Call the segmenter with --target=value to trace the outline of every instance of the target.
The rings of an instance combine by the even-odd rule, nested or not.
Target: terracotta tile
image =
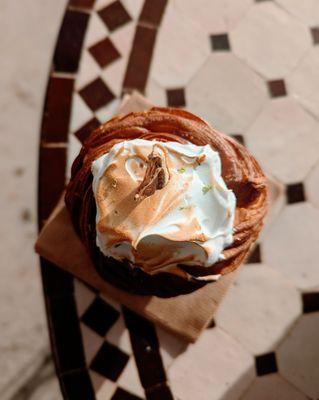
[[[101,67],[105,67],[109,64],[116,60],[121,56],[117,49],[112,42],[109,37],[108,37],[90,47],[89,50],[91,54]]]
[[[319,313],[305,315],[300,319],[292,331],[283,342],[280,346],[277,352],[277,358],[280,374],[305,394],[311,398],[319,398],[319,388],[318,384],[319,380],[319,353],[318,340],[319,318]]]
[[[292,70],[297,64],[302,56],[311,47],[309,31],[307,27],[303,25],[287,12],[279,8],[272,1],[268,1],[251,8],[245,16],[230,34],[230,38],[234,53],[244,60],[257,71],[268,79],[275,79],[279,76],[283,77]]]
[[[319,27],[313,27],[312,29],[311,27],[311,31],[313,42],[314,45],[319,44]]]
[[[284,96],[287,94],[285,82],[283,79],[280,79],[276,80],[268,81],[268,86],[271,97],[279,97]]]
[[[305,196],[303,183],[297,183],[293,184],[287,185],[286,189],[287,203],[290,204],[301,202],[305,201]]]
[[[78,69],[80,58],[83,41],[87,26],[89,14],[80,11],[68,10],[65,15],[58,39],[54,56],[54,69],[59,72],[76,72]]]
[[[95,0],[69,0],[69,5],[77,7],[85,8],[89,8],[88,9],[92,8],[95,2]]]
[[[146,0],[144,3],[139,19],[140,22],[150,24],[154,26],[158,26],[161,22],[162,17],[168,0]]]
[[[304,313],[307,313],[319,311],[319,292],[311,292],[307,293],[304,293],[302,294],[303,310]]]
[[[112,31],[116,29],[130,21],[131,19],[130,15],[128,13],[121,2],[121,1],[117,0],[110,4],[104,8],[98,11],[98,13],[101,18],[107,26],[110,31]]]
[[[169,378],[173,392],[176,397],[185,400],[201,399],[202,400],[215,400],[223,398],[227,393],[227,398],[232,399],[238,399],[249,386],[255,377],[253,357],[241,347],[239,343],[223,331],[217,327],[216,328],[204,331],[196,343],[188,346],[187,350],[178,357],[169,369]],[[194,365],[200,365],[200,368],[194,368]]]
[[[186,105],[185,97],[185,93],[183,88],[177,88],[175,89],[168,89],[166,90],[167,100],[167,105],[171,107],[185,107]]]
[[[296,18],[302,22],[311,26],[317,25],[319,20],[319,3],[315,0],[299,1],[301,0],[276,0],[277,3],[284,8]]]
[[[211,35],[210,40],[211,38],[211,46],[213,51],[230,51],[230,47],[228,35],[226,33],[224,34],[219,34]]]
[[[285,334],[286,330],[296,321],[301,312],[301,300],[298,292],[291,283],[284,278],[276,271],[263,265],[253,265],[249,266],[244,266],[239,272],[235,281],[235,285],[230,289],[228,293],[217,312],[215,319],[217,325],[226,331],[234,338],[245,346],[252,353],[258,355],[272,351]],[[274,258],[276,253],[273,250]]]
[[[44,110],[44,115],[42,125],[41,139],[47,142],[66,142],[69,129],[69,127],[74,80],[69,78],[51,77],[49,82]]]
[[[256,379],[252,385],[241,399],[242,400],[295,400],[307,400],[307,397],[298,390],[292,385],[282,378],[277,374],[271,374],[269,375],[265,375]]]
[[[39,216],[41,220],[48,218],[48,217],[58,201],[65,187],[66,148],[42,148],[40,152],[39,167]]]
[[[188,108],[201,116],[218,129],[227,133],[236,132],[244,132],[251,124],[262,109],[263,105],[268,98],[268,94],[263,80],[235,56],[230,53],[213,53],[196,74],[185,88]]]
[[[246,144],[261,163],[264,168],[283,183],[292,183],[302,181],[319,158],[318,150],[319,142],[319,136],[317,135],[318,125],[315,119],[300,106],[297,102],[290,98],[279,98],[268,103],[245,134]]]
[[[319,164],[317,164],[312,170],[305,180],[305,190],[308,202],[309,201],[317,208],[319,208],[319,184],[318,186],[319,178]]]
[[[88,106],[94,111],[95,111],[104,106],[114,99],[114,95],[113,94],[103,81],[102,79],[96,78],[95,80],[80,90],[79,93]]]
[[[293,95],[305,108],[309,110],[315,115],[319,118],[319,92],[313,89],[319,86],[319,77],[317,72],[319,68],[319,52],[317,47],[315,47],[309,52],[308,52],[298,65],[296,69],[286,79],[289,86],[289,89]]]
[[[191,20],[182,12],[180,12],[175,2],[169,2],[166,9],[156,40],[156,44],[151,67],[150,77],[156,81],[161,86],[165,88],[184,87],[190,79],[200,68],[210,53],[209,44],[209,34]],[[197,11],[200,7],[196,2]],[[187,4],[193,2],[182,2]]]
[[[149,70],[154,46],[156,34],[156,30],[146,27],[138,26],[135,35],[131,52],[129,59],[127,68],[126,73],[124,79],[123,87],[127,90],[136,89],[143,93],[144,92]]]
[[[260,355],[255,357],[255,361],[256,371],[257,375],[260,376],[277,372],[278,370],[277,364],[276,357],[275,353],[271,352],[266,354]]]
[[[306,202],[287,205],[273,224],[263,239],[264,260],[267,264],[283,274],[286,278],[294,283],[297,288],[309,291],[314,290],[319,284],[319,273],[317,259],[317,250],[319,245],[318,226],[319,211]]]
[[[85,140],[93,130],[100,126],[100,122],[95,118],[93,118],[89,121],[73,134],[83,143]]]

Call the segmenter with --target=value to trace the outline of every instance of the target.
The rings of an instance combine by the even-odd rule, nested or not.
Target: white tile
[[[106,38],[108,36],[109,32],[107,27],[98,15],[94,12],[92,12],[90,17],[88,26],[85,37],[84,43],[84,47],[87,48]]]
[[[140,380],[134,358],[132,357],[131,357],[126,366],[124,370],[121,374],[117,382],[120,387],[137,396],[144,398],[144,390],[140,382]]]
[[[102,123],[104,123],[113,117],[117,111],[119,107],[121,101],[117,98],[115,98],[109,103],[105,106],[100,108],[95,114],[98,120]]]
[[[115,96],[120,97],[122,90],[122,85],[124,77],[127,64],[127,60],[123,58],[120,58],[109,65],[101,71],[100,75],[106,84]]]
[[[88,51],[84,50],[82,53],[79,71],[76,78],[75,85],[75,89],[78,90],[82,89],[85,86],[100,76],[101,72],[101,68],[99,66]]]
[[[310,52],[308,52],[298,65],[296,69],[287,77],[287,82],[289,86],[289,90],[294,97],[306,108],[319,118],[319,91],[314,89],[319,87],[319,78],[318,74],[319,64],[319,46],[315,46]]]
[[[209,38],[207,34],[189,19],[179,13],[174,3],[169,2],[163,18],[162,24],[157,36],[150,73],[150,77],[157,81],[162,87],[183,87],[194,74],[196,73],[207,57],[210,51]]]
[[[186,351],[179,356],[172,365],[169,370],[169,377],[172,390],[176,397],[185,400],[219,400],[222,398],[229,400],[237,399],[251,383],[255,376],[254,369],[254,362],[252,356],[248,354],[239,343],[217,327],[213,329],[205,331],[194,345],[189,345]]]
[[[301,21],[311,26],[319,25],[319,2],[316,0],[275,0],[279,4],[295,17]]]
[[[121,27],[120,27],[115,31],[111,33],[110,38],[113,43],[118,50],[124,58],[127,58],[130,53],[135,32],[136,27],[136,23],[132,22],[130,22]]]
[[[319,162],[311,171],[307,177],[305,181],[305,187],[306,197],[309,202],[318,209],[319,207]]]
[[[92,112],[85,103],[79,95],[75,91],[74,95],[73,93],[72,108],[70,126],[70,132],[75,132],[93,117],[93,113]]]
[[[125,325],[125,323],[122,314],[107,333],[105,339],[110,343],[124,351],[127,354],[132,354],[132,350],[129,333]]]
[[[181,340],[174,335],[163,329],[159,327],[156,327],[157,335],[159,341],[160,347],[160,351],[165,368],[166,369],[170,367],[172,363],[176,360],[179,355],[187,349],[187,343]]]
[[[272,374],[259,377],[258,376],[245,395],[239,400],[307,400],[308,398],[302,393],[281,377],[277,374]]]
[[[319,158],[318,145],[319,147],[318,122],[310,115],[294,100],[290,98],[283,98],[269,101],[255,121],[246,133],[245,137],[247,146],[261,163],[265,170],[270,172],[281,181],[285,183],[294,183],[303,180],[312,167]]]
[[[83,345],[86,363],[89,366],[91,362],[99,350],[103,343],[103,338],[101,337],[97,334],[91,329],[83,323],[81,321],[80,325],[82,336]]]
[[[260,264],[244,266],[236,276],[234,286],[229,290],[217,312],[215,319],[216,324],[245,346],[251,353],[256,355],[266,353],[272,351],[301,313],[301,302],[300,295],[293,285],[284,278],[276,271]]]
[[[68,181],[71,176],[71,171],[72,165],[75,159],[78,155],[80,151],[82,146],[80,141],[72,134],[69,137],[69,141],[67,151],[67,168],[66,172],[67,180]]]
[[[186,88],[186,100],[188,108],[193,112],[200,115],[219,129],[227,133],[238,132],[243,132],[253,121],[261,110],[264,103],[268,97],[265,85],[263,80],[234,55],[225,53],[211,54],[207,61],[196,74]]]
[[[96,294],[85,285],[77,279],[74,279],[74,287],[76,306],[79,318],[80,317],[81,317],[96,297]]]
[[[159,106],[164,106],[164,108],[167,104],[166,90],[158,84],[152,79],[148,79],[147,85],[145,90],[145,94],[148,100],[150,100],[154,105]]]
[[[280,373],[295,386],[307,395],[313,399],[319,397],[319,349],[318,342],[319,320],[319,313],[304,315],[299,321],[291,333],[282,344],[277,351],[277,359]]]
[[[269,79],[277,79],[283,77],[293,69],[303,55],[311,45],[311,40],[309,30],[302,24],[279,7],[273,2],[267,1],[251,7],[246,15],[230,34],[232,48],[236,54],[264,76]]]
[[[96,9],[98,11],[102,9],[115,1],[116,0],[96,0],[94,4],[94,9]]]
[[[310,290],[319,285],[319,278],[318,257],[317,252],[319,245],[318,225],[319,217],[319,211],[307,203],[297,203],[286,206],[269,230],[268,234],[263,238],[263,259],[266,264],[281,272],[299,288],[306,290]]]
[[[143,0],[122,0],[122,2],[128,12],[133,19],[137,19],[139,17],[142,7],[144,3]]]
[[[117,387],[116,383],[113,382],[107,379],[95,372],[90,370],[89,374],[91,379],[92,384],[94,389],[96,400],[103,400],[110,399],[114,393]]]

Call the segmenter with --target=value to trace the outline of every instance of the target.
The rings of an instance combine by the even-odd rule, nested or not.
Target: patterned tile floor
[[[319,212],[319,164],[318,137],[319,99],[318,91],[319,43],[319,0],[181,0],[147,0],[71,0],[60,36],[61,41],[56,51],[48,101],[55,113],[44,121],[43,134],[44,143],[42,161],[60,160],[60,169],[54,172],[64,179],[64,162],[68,171],[84,137],[91,129],[113,115],[119,104],[122,93],[138,87],[155,104],[185,107],[202,116],[216,127],[243,142],[257,157],[266,171],[285,188],[278,203],[278,215],[262,237],[248,264],[239,272],[235,283],[227,295],[212,323],[196,344],[188,346],[162,330],[156,329],[157,338],[149,339],[156,345],[158,339],[162,359],[171,390],[177,399],[238,400],[319,399],[319,271],[316,255],[319,238],[317,227]],[[122,309],[115,303],[75,281],[76,308],[83,340],[85,361],[97,399],[144,399],[145,395],[138,374]],[[81,373],[65,376],[64,384],[71,389],[77,381],[84,385]],[[53,187],[49,202],[41,202],[41,216],[47,215],[56,200]],[[54,381],[47,387],[38,386],[31,399],[46,398]],[[72,103],[72,113],[64,118],[56,117]],[[69,144],[67,161],[65,155],[67,139]],[[167,387],[161,386],[162,393],[167,393]],[[81,57],[78,73],[77,58]]]

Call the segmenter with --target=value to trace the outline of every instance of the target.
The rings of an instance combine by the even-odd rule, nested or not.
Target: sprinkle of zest
[[[182,174],[187,170],[183,167],[178,169],[177,168],[177,172],[181,174]]]
[[[111,185],[114,189],[115,188],[117,187],[117,180],[115,179],[113,179]]]
[[[204,195],[208,193],[213,187],[212,185],[205,185],[202,187],[202,191]]]

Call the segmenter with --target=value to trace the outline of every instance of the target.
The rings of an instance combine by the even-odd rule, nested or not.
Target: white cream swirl
[[[164,142],[135,139],[121,142],[114,145],[109,152],[101,156],[92,163],[93,190],[97,208],[96,225],[97,236],[96,242],[102,253],[118,260],[128,260],[131,264],[139,267],[151,274],[167,270],[176,272],[179,264],[205,266],[210,266],[222,258],[222,251],[232,243],[236,199],[234,193],[228,189],[221,175],[221,162],[218,152],[212,150],[210,146],[197,146],[191,143],[183,144],[172,142]],[[170,175],[167,185],[142,201],[136,201],[136,192],[144,177],[149,154],[153,152],[154,146],[164,155]]]

